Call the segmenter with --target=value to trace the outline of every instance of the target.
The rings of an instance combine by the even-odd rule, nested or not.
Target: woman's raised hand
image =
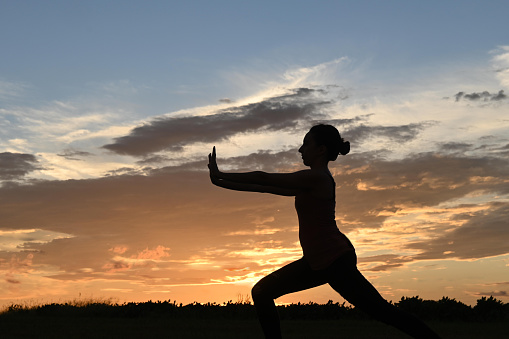
[[[219,171],[216,160],[216,150],[214,145],[212,152],[208,156],[209,161],[208,166],[210,173],[211,177],[214,176],[216,176],[219,172]]]

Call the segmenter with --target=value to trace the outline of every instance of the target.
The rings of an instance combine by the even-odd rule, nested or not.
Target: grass
[[[130,303],[118,305],[111,300],[80,300],[58,304],[34,305],[13,305],[0,314],[0,338],[87,338],[106,338],[110,339],[124,338],[227,339],[248,339],[263,338],[253,307],[249,302],[229,302],[222,305],[214,304],[195,304],[183,305],[168,301],[160,302]],[[319,305],[314,303],[293,305],[280,308],[282,319],[281,324],[284,338],[299,339],[344,338],[403,339],[409,337],[393,328],[373,320],[351,308],[336,304]],[[436,304],[424,302],[418,298],[406,299],[414,306],[423,305],[428,313],[431,306],[442,305],[448,312],[435,307],[431,313],[439,317],[425,321],[445,339],[495,339],[509,338],[509,323],[506,317],[502,318],[492,317],[494,310],[500,310],[501,302],[493,302],[486,304],[494,306],[481,314],[490,315],[489,319],[501,319],[487,321],[485,317],[477,321],[455,319],[451,314],[461,315],[463,308],[457,308],[458,303],[443,302]]]
[[[78,339],[103,338],[161,338],[196,339],[212,339],[216,338],[227,339],[258,339],[263,337],[257,319],[193,319],[156,317],[152,318],[78,317],[24,315],[3,317],[0,318],[1,337],[6,339],[13,338],[74,338]],[[285,338],[299,339],[344,338],[354,339],[359,338],[388,339],[409,338],[397,330],[378,322],[370,320],[362,320],[347,319],[343,320],[282,320],[282,330]],[[466,339],[473,338],[486,339],[509,338],[509,325],[505,322],[486,323],[466,322],[439,322],[435,321],[427,323],[446,339]]]

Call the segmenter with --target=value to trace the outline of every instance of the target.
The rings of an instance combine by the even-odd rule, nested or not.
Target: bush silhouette
[[[509,314],[508,312],[509,304],[504,305],[502,301],[496,299],[492,296],[488,297],[490,298],[483,297],[477,300],[477,304],[473,308],[477,320],[486,321],[497,321],[507,319],[509,320]]]
[[[55,303],[33,306],[25,306],[13,303],[0,314],[2,318],[24,315],[63,317],[114,317],[127,318],[162,317],[204,319],[226,318],[231,319],[256,319],[256,312],[254,306],[248,301],[229,301],[222,304],[212,303],[203,304],[196,302],[184,305],[175,301],[150,301],[137,303],[133,302],[120,304],[111,302],[111,300],[102,301],[70,302],[59,304]],[[492,296],[479,298],[474,308],[454,299],[444,297],[438,301],[424,300],[418,296],[413,297],[403,297],[395,305],[426,320],[455,321],[477,321],[484,322],[509,320],[509,304],[505,304]],[[281,319],[291,320],[296,319],[321,320],[344,319],[370,319],[367,315],[353,307],[330,300],[325,304],[320,304],[313,302],[277,306]]]

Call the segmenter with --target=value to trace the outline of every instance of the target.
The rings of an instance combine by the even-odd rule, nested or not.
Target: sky
[[[360,270],[388,300],[398,301],[403,295],[437,300],[446,295],[473,306],[483,295],[509,302],[509,44],[507,33],[508,1],[121,1],[4,1],[0,6],[0,304],[58,302],[79,299],[113,299],[119,301],[175,300],[180,303],[247,301],[253,284],[263,276],[302,256],[292,198],[219,189],[210,183],[206,166],[208,153],[216,145],[220,170],[288,172],[305,168],[297,151],[307,130],[316,123],[332,123],[351,144],[351,153],[330,164],[337,186],[337,226],[355,243]],[[344,301],[330,287],[324,286],[278,298],[277,303]]]

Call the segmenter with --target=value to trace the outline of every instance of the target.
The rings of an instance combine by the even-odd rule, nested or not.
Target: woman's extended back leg
[[[349,263],[345,263],[342,265],[334,265],[329,268],[329,284],[350,303],[376,319],[397,328],[415,338],[429,339],[434,338],[441,338],[433,331],[424,323],[414,316],[406,312],[387,302],[374,287],[361,273],[357,268],[355,264]]]

